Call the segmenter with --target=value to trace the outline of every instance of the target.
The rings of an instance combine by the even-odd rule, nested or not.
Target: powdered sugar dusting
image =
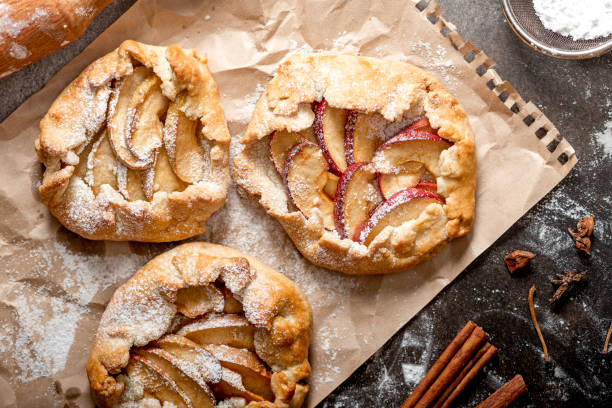
[[[257,84],[254,91],[250,94],[249,94],[244,97],[244,100],[248,108],[248,110],[251,114],[253,112],[256,104],[259,99],[263,93],[265,89],[265,86],[261,84]]]
[[[207,329],[226,327],[249,327],[249,322],[244,317],[232,314],[221,314],[212,312],[214,313],[209,313],[205,316],[185,326],[178,331],[177,334],[182,335],[195,331]]]
[[[95,9],[92,7],[76,7],[74,11],[76,15],[80,16],[81,17],[88,17],[92,15],[94,13]]]
[[[446,49],[441,45],[435,46],[427,42],[421,40],[412,45],[411,49],[413,53],[422,57],[418,61],[424,64],[423,68],[428,71],[437,74],[447,87],[454,89],[457,84],[457,78],[460,74],[460,69],[447,55]]]
[[[43,376],[50,376],[64,369],[66,365],[67,359],[79,321],[88,311],[87,307],[66,299],[56,298],[49,295],[47,287],[30,287],[27,283],[14,282],[5,284],[1,291],[4,303],[12,308],[14,321],[9,321],[0,325],[0,353],[10,355],[17,365],[16,381],[29,382]]]
[[[612,0],[590,0],[587,7],[583,3],[572,0],[533,0],[533,6],[536,14],[547,29],[554,31],[564,36],[569,36],[574,40],[589,40],[607,36],[612,34]]]
[[[240,391],[246,391],[242,382],[242,377],[237,373],[225,368],[222,368],[222,381],[224,381],[230,384],[231,386]]]
[[[0,43],[3,43],[7,37],[14,39],[18,37],[22,30],[28,27],[32,24],[36,24],[38,20],[44,19],[49,16],[46,10],[39,8],[35,8],[34,13],[31,15],[29,20],[19,20],[12,17],[14,11],[8,4],[0,3]]]
[[[596,141],[600,144],[605,154],[608,158],[612,159],[612,112],[611,110],[609,119],[605,122],[601,131],[596,133],[595,136]]]
[[[24,59],[30,56],[32,54],[31,53],[26,47],[15,42],[12,42],[9,51],[9,55],[14,58],[17,59]]]
[[[8,279],[0,288],[5,305],[11,308],[11,319],[0,324],[0,354],[14,363],[15,374],[13,378],[17,381],[26,383],[45,376],[52,376],[66,369],[70,350],[82,319],[94,313],[90,306],[96,294],[110,288],[130,276],[143,262],[144,257],[128,253],[121,254],[113,251],[106,255],[90,253],[86,254],[70,248],[58,240],[49,248],[33,248],[19,258],[19,262],[31,264],[34,275],[29,279],[16,279],[20,276],[10,263],[5,263]],[[38,282],[46,282],[42,286]],[[112,246],[122,244],[108,244]]]

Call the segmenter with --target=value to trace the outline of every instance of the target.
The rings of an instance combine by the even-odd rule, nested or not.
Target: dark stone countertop
[[[496,61],[499,74],[513,85],[524,98],[537,104],[575,148],[579,161],[569,176],[478,258],[453,282],[322,403],[319,407],[399,407],[420,378],[468,319],[475,321],[489,333],[491,342],[500,349],[498,355],[456,401],[456,407],[473,407],[517,373],[522,373],[530,392],[513,406],[520,407],[612,407],[612,353],[602,354],[604,337],[612,319],[612,277],[609,264],[612,252],[609,240],[612,232],[610,220],[612,172],[612,54],[585,61],[568,61],[552,59],[532,51],[517,38],[506,23],[498,2],[494,0],[451,1],[439,0],[446,19],[455,24],[463,38],[470,41]],[[134,0],[118,0],[101,13],[78,41],[0,81],[0,121],[6,117],[133,4]],[[585,282],[577,287],[554,309],[547,302],[555,290],[550,281],[554,275],[573,268],[579,271],[588,270]],[[578,254],[566,229],[579,219],[594,213],[596,221],[591,257]],[[537,285],[536,300],[538,318],[552,358],[549,364],[544,363],[538,339],[529,317],[527,294],[531,284]],[[530,267],[510,277],[502,260],[507,253],[516,248],[530,250],[538,255]]]

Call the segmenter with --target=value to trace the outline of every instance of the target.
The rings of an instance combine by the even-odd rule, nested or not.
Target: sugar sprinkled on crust
[[[128,352],[131,347],[146,347],[132,351],[137,358],[146,358],[147,354],[163,356],[167,347],[196,347],[202,358],[189,362],[172,363],[190,377],[198,372],[214,372],[219,361],[186,338],[192,338],[199,342],[197,334],[217,336],[219,328],[251,327],[239,341],[254,342],[255,354],[245,354],[258,360],[249,365],[267,372],[264,362],[276,372],[282,372],[284,377],[274,380],[286,385],[279,388],[279,392],[309,375],[310,369],[307,358],[308,345],[311,338],[311,312],[304,296],[294,284],[258,261],[229,248],[203,243],[193,243],[179,246],[155,258],[132,278],[116,291],[102,317],[88,366],[91,385],[98,397],[116,395],[122,388],[103,389],[103,384],[108,384],[108,373],[118,374],[127,364]],[[245,314],[207,311],[191,320],[181,317],[174,302],[179,298],[180,290],[201,287],[217,287],[223,284],[242,304]],[[207,384],[224,381],[236,390],[246,392],[241,375],[224,368],[216,376],[203,378]],[[121,394],[123,403],[141,403],[144,397],[129,390],[138,388],[131,385],[126,392],[138,400],[129,400],[125,393]],[[287,403],[292,400],[293,394],[277,394],[276,398]],[[130,377],[142,373],[130,364],[127,371]],[[125,384],[127,380],[119,375],[115,381]],[[171,354],[175,353],[171,348],[166,351]],[[164,334],[177,333],[161,338]],[[274,321],[283,321],[277,326]],[[95,367],[106,367],[101,371]],[[166,360],[173,360],[168,354]],[[235,336],[242,336],[232,331]]]
[[[35,145],[46,168],[40,191],[42,200],[66,227],[89,239],[156,241],[172,241],[186,238],[203,232],[206,219],[224,203],[229,185],[229,135],[214,82],[204,63],[195,57],[195,52],[181,50],[178,46],[158,47],[126,41],[116,50],[94,62],[62,92],[41,122],[41,134]],[[203,129],[195,135],[198,144],[182,150],[179,159],[173,156],[170,164],[167,159],[157,167],[155,159],[163,142],[155,138],[137,138],[139,145],[129,136],[139,127],[156,125],[144,123],[149,116],[140,113],[140,106],[157,106],[160,110],[165,105],[160,102],[147,104],[148,96],[172,102],[194,124],[184,131]],[[95,169],[102,160],[115,158],[94,157],[103,139],[92,140],[104,131],[107,126],[109,130],[109,138],[113,153],[118,160],[114,174],[116,186],[105,184],[99,189],[94,179]],[[144,77],[145,85],[154,83],[148,79],[157,74],[156,81],[161,81],[162,97],[158,90],[147,93],[143,87],[135,86]],[[187,181],[177,179],[175,161],[180,161],[181,167],[198,176]],[[164,136],[170,150],[176,147],[176,130],[167,125]],[[113,120],[120,113],[126,112],[127,118],[120,120]],[[138,62],[146,67],[133,67]],[[130,95],[132,87],[137,94]],[[195,153],[188,149],[201,149]]]
[[[251,121],[240,142],[246,147],[234,158],[233,176],[236,182],[250,197],[257,198],[266,211],[278,220],[303,255],[317,265],[351,274],[371,274],[401,271],[436,255],[449,240],[464,235],[470,230],[473,218],[475,181],[474,137],[463,109],[433,76],[411,65],[397,61],[342,55],[320,54],[295,54],[286,59],[280,66],[275,77],[271,80],[257,105]],[[268,155],[261,146],[271,133],[284,130],[298,131],[312,126],[313,120],[302,120],[301,110],[304,105],[319,102],[323,97],[331,107],[356,111],[367,116],[364,125],[367,139],[377,138],[384,142],[421,116],[426,116],[441,137],[452,143],[439,157],[440,174],[436,180],[441,186],[438,191],[446,199],[441,212],[425,211],[416,223],[409,223],[413,227],[396,226],[394,233],[385,230],[366,247],[342,240],[337,234],[326,231],[315,210],[306,217],[290,205],[286,205],[288,193],[280,178],[271,174]],[[379,170],[400,171],[397,167],[383,161],[376,163]],[[419,243],[425,238],[431,242],[412,245],[414,229],[420,231]],[[424,225],[432,227],[431,233],[424,229]],[[292,190],[303,186],[291,185]]]

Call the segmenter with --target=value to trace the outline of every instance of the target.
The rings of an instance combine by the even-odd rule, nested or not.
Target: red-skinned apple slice
[[[436,178],[431,173],[427,171],[421,163],[415,162],[408,162],[402,165],[402,170],[397,173],[378,173],[377,176],[379,189],[384,199],[387,199],[397,192],[404,189],[412,187],[425,189],[433,192],[437,192]]]
[[[437,183],[433,182],[419,182],[415,187],[415,188],[419,188],[425,190],[435,193],[437,193]]]
[[[312,135],[305,131],[299,132],[290,132],[285,130],[281,130],[273,133],[270,137],[270,144],[269,148],[270,152],[270,156],[279,174],[282,174],[286,156],[290,149],[294,146],[304,141],[310,141],[315,143],[315,139]]]
[[[427,117],[423,117],[419,119],[418,119],[412,123],[412,124],[407,127],[407,130],[421,130],[430,132],[435,133],[435,131],[431,126],[429,121]]]
[[[384,199],[387,199],[397,192],[404,189],[416,186],[421,179],[424,172],[426,171],[420,162],[412,162],[403,163],[396,171],[389,173],[377,173],[378,187]]]
[[[314,132],[318,143],[329,166],[329,171],[338,176],[345,170],[347,166],[344,148],[345,126],[347,118],[346,110],[329,107],[325,99],[318,103],[314,107],[315,118],[313,124]]]
[[[366,161],[371,161],[375,151],[380,145],[382,141],[376,133],[378,129],[372,127],[378,121],[373,117],[378,114],[370,114],[358,113],[354,111],[348,111],[345,129],[345,137],[344,141],[346,154],[346,160],[348,165],[358,162]]]
[[[352,110],[347,113],[347,115],[345,127],[344,144],[347,167],[355,163],[354,150],[354,138],[355,126],[357,119],[359,115],[358,112]]]
[[[355,232],[353,239],[367,246],[386,226],[398,226],[407,221],[417,218],[426,207],[433,203],[442,203],[442,201],[436,194],[426,190],[414,188],[410,188],[400,191],[381,203],[375,208],[367,222],[360,229]]]
[[[289,193],[291,200],[301,213],[308,218],[312,216],[315,208],[319,210],[323,217],[324,228],[333,229],[334,225],[333,216],[333,203],[323,190],[328,181],[328,165],[321,151],[317,145],[309,142],[302,142],[291,149],[287,155],[284,166],[282,176]]]
[[[353,237],[354,232],[367,220],[371,211],[381,199],[380,195],[376,186],[376,174],[367,162],[358,162],[349,166],[339,179],[338,186],[334,203],[334,215],[335,227],[341,238]]]
[[[442,151],[452,146],[452,143],[431,132],[405,129],[379,147],[376,151],[373,160],[377,169],[381,173],[398,173],[402,171],[402,165],[410,161],[422,163],[429,172],[435,177],[440,176],[438,164],[440,155]]]

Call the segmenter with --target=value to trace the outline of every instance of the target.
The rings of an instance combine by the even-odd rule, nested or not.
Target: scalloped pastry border
[[[206,220],[225,203],[229,189],[229,133],[220,102],[218,89],[208,69],[206,56],[198,57],[194,50],[184,50],[175,44],[167,47],[152,46],[129,40],[123,42],[117,49],[93,62],[73,81],[67,86],[54,102],[40,124],[40,135],[35,144],[39,159],[46,167],[39,193],[42,201],[66,228],[88,239],[100,240],[164,242],[184,239],[204,232]],[[181,108],[190,120],[201,120],[203,136],[211,142],[211,181],[203,181],[189,185],[185,190],[170,193],[157,192],[151,201],[127,201],[119,192],[104,184],[97,195],[86,193],[86,185],[72,176],[79,161],[79,154],[94,138],[106,120],[106,107],[110,98],[112,81],[130,74],[134,68],[132,60],[152,69],[161,80],[162,93],[170,100],[175,100],[183,91]]]
[[[349,55],[321,54],[294,54],[282,63],[257,104],[250,123],[240,141],[245,149],[235,157],[232,175],[237,184],[252,198],[257,198],[266,211],[279,221],[301,253],[314,264],[349,274],[377,274],[401,271],[433,257],[451,240],[469,233],[473,222],[476,169],[474,137],[465,110],[434,76],[408,63]],[[431,204],[417,221],[394,228],[388,227],[379,234],[368,247],[339,237],[337,233],[325,230],[320,219],[313,217],[306,219],[300,212],[288,210],[288,198],[285,187],[264,162],[270,160],[262,144],[272,132],[282,130],[297,132],[311,126],[314,119],[310,104],[324,97],[330,106],[370,113],[378,112],[389,122],[401,120],[404,114],[418,105],[440,136],[455,143],[440,156],[441,176],[437,179],[446,201],[445,205]]]
[[[309,376],[308,348],[312,339],[312,312],[306,296],[292,281],[255,258],[228,247],[202,242],[194,242],[180,245],[154,258],[145,265],[130,279],[115,291],[101,319],[87,366],[87,371],[95,402],[103,407],[110,407],[117,403],[123,391],[122,384],[110,375],[117,374],[128,364],[130,349],[134,346],[143,346],[161,337],[169,328],[176,313],[174,302],[179,289],[210,284],[220,277],[243,305],[246,319],[256,327],[255,338],[255,349],[257,354],[273,371],[272,388],[276,398],[273,407],[300,407],[308,391],[308,386],[296,383]],[[247,273],[252,279],[246,280],[240,275],[245,265],[256,273]],[[131,311],[142,312],[138,316],[125,314]]]

